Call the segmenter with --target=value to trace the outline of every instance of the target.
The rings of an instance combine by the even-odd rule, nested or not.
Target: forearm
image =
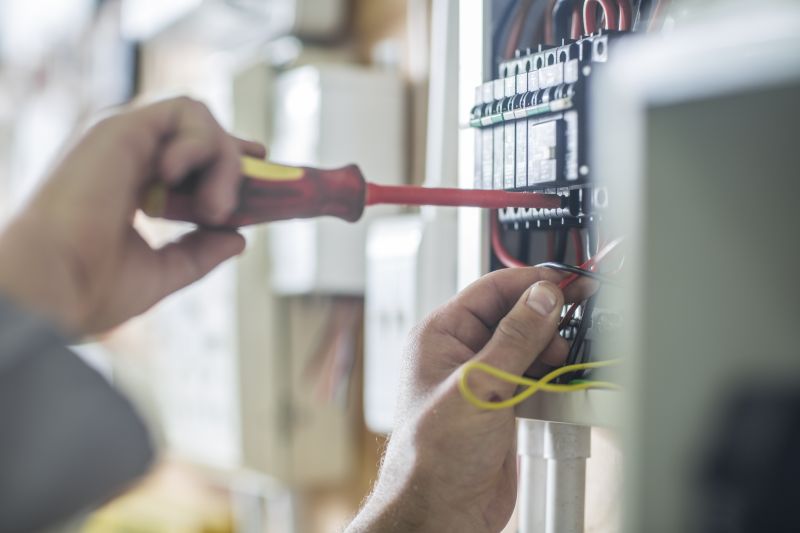
[[[0,296],[0,446],[0,531],[37,530],[105,501],[144,472],[152,457],[152,448],[145,428],[130,404],[99,375],[65,347],[63,339],[48,325],[37,317],[20,311]]]
[[[3,255],[0,265],[0,294],[11,299],[20,311],[43,317],[55,325],[62,334],[72,336],[78,332],[86,314],[84,302],[87,295],[76,290],[75,275],[68,262],[62,259],[64,253],[58,240],[49,240],[54,228],[48,228],[46,221],[36,219],[23,212],[0,235],[0,249]]]
[[[466,533],[479,530],[465,513],[440,511],[447,506],[431,506],[429,501],[422,496],[423,488],[416,484],[393,496],[387,496],[381,493],[380,488],[371,496],[350,525],[345,529],[345,533]]]
[[[346,529],[345,533],[465,533],[478,531],[467,513],[457,511],[445,502],[443,496],[434,492],[436,469],[430,462],[437,459],[419,449],[412,432],[398,429],[390,440],[378,479],[372,492],[354,520]]]

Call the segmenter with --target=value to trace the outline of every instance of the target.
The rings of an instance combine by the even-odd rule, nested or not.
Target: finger
[[[194,204],[196,212],[209,224],[218,225],[224,222],[238,205],[239,199],[241,178],[241,169],[240,152],[234,140],[228,135],[224,133],[219,138],[219,151],[216,158],[212,164],[203,174],[198,188],[195,194]]]
[[[157,168],[161,179],[170,184],[178,183],[191,174],[195,174],[198,182],[193,205],[198,217],[211,225],[220,224],[228,217],[238,203],[239,184],[241,180],[239,158],[241,153],[236,141],[224,131],[204,104],[188,98],[178,98],[150,106],[146,110],[150,116],[161,118],[166,115],[172,117],[161,126],[162,141]]]
[[[195,170],[206,168],[217,156],[219,149],[213,137],[202,133],[198,132],[191,134],[186,134],[176,138],[167,143],[161,155],[158,167],[160,179],[171,185],[177,184]]]
[[[542,280],[558,283],[566,276],[562,273],[551,269],[535,267],[523,268],[505,269],[488,274],[470,285],[444,306],[441,313],[437,313],[436,327],[459,340],[476,352],[483,348],[500,319],[508,313],[523,292],[536,282]],[[584,300],[597,290],[597,282],[582,277],[564,290],[566,301],[571,302]]]
[[[254,141],[232,136],[237,146],[243,155],[263,159],[267,156],[267,148],[261,143]]]
[[[524,375],[538,378],[553,370],[555,368],[563,366],[566,360],[570,347],[570,343],[565,339],[559,335],[555,335],[550,343],[525,371]]]
[[[546,365],[553,367],[560,367],[565,363],[570,347],[570,342],[559,335],[554,335],[549,343],[536,358],[536,361],[540,361]]]
[[[201,169],[211,163],[216,156],[219,147],[217,141],[221,127],[217,124],[208,108],[202,103],[187,97],[180,97],[162,101],[128,112],[129,120],[135,127],[142,129],[151,129],[153,138],[157,143],[157,154],[156,169],[159,174],[159,178],[171,184],[177,183],[193,171]]]
[[[536,359],[526,371],[524,375],[531,378],[539,379],[547,374],[552,371],[555,367],[548,365],[539,359]]]
[[[557,284],[566,277],[565,273],[542,267],[529,267],[525,268],[512,268],[500,270],[485,276],[465,289],[458,297],[459,303],[473,313],[487,325],[492,326],[498,323],[501,318],[505,316],[526,289],[538,281],[542,280]],[[566,302],[581,301],[587,297],[586,292],[593,293],[597,286],[596,282],[584,278],[580,278],[563,290]]]
[[[186,234],[178,240],[163,247],[157,251],[160,264],[160,275],[162,280],[162,288],[159,299],[164,297],[202,278],[222,262],[242,252],[245,246],[245,239],[237,232],[199,229]]]
[[[499,324],[488,343],[478,355],[477,360],[511,373],[522,374],[545,349],[549,345],[556,334],[559,317],[564,298],[562,293],[554,283],[546,281],[539,281],[526,291]],[[513,392],[515,385],[501,381],[485,374],[476,372],[473,379],[476,383],[475,392],[490,398],[499,395],[505,397]]]

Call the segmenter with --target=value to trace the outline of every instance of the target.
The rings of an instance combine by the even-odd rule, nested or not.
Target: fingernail
[[[530,289],[527,299],[527,305],[535,311],[544,316],[550,315],[556,306],[557,300],[557,295],[547,282],[537,282]]]

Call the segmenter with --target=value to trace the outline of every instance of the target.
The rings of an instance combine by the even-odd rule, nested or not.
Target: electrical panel
[[[486,60],[480,85],[473,86],[468,121],[472,131],[472,182],[473,188],[558,195],[561,204],[553,208],[505,208],[489,212],[489,238],[483,246],[484,264],[489,269],[538,265],[601,279],[599,291],[581,302],[564,307],[559,332],[571,344],[566,364],[590,362],[594,354],[593,344],[602,336],[618,334],[625,323],[624,314],[607,303],[623,265],[619,235],[611,234],[604,222],[616,205],[604,179],[593,167],[595,156],[592,145],[594,90],[598,76],[613,63],[616,46],[634,32],[661,28],[663,2],[616,0],[609,2],[584,2],[577,0],[556,0],[547,7],[522,0],[507,0],[484,3],[484,14],[489,16],[491,32],[483,51]],[[562,383],[582,375],[573,373],[562,379]]]
[[[523,264],[552,263],[579,265],[599,252],[601,244],[597,225],[609,203],[607,190],[592,172],[589,138],[589,101],[593,74],[608,61],[610,44],[620,33],[601,31],[595,34],[551,46],[538,45],[535,49],[517,50],[513,58],[499,62],[496,78],[483,83],[475,89],[475,103],[470,116],[470,126],[475,129],[474,188],[547,193],[561,196],[561,206],[553,209],[505,208],[491,214],[492,247],[490,264],[493,268]],[[580,304],[564,307],[559,333],[571,343],[566,364],[586,363],[591,356],[593,343],[599,335],[615,331],[621,322],[620,314],[599,304],[595,295]],[[514,252],[508,252],[507,245],[512,245]]]
[[[515,58],[500,63],[497,78],[485,82],[475,90],[475,102],[469,122],[475,130],[474,188],[545,192],[562,196],[562,207],[554,209],[505,208],[498,212],[499,221],[513,227],[549,229],[584,227],[608,205],[607,191],[592,181],[587,135],[588,127],[587,99],[593,71],[607,61],[610,34],[600,33],[552,47],[539,46],[534,50],[517,51]]]

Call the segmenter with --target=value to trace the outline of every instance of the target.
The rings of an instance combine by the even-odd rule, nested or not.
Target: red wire
[[[512,27],[509,32],[509,37],[506,46],[504,57],[508,59],[512,58],[516,49],[519,45],[521,35],[528,12],[532,4],[532,0],[527,0],[520,5],[519,11]]]
[[[612,241],[600,249],[597,254],[580,265],[580,268],[594,270],[595,266],[602,261],[623,241],[621,237]],[[577,302],[572,305],[564,316],[559,324],[559,331],[567,326],[574,315],[579,304]],[[560,289],[564,289],[581,276],[575,274],[571,274],[562,280],[558,285]]]
[[[543,40],[545,44],[554,44],[555,37],[554,35],[553,18],[552,14],[555,6],[555,0],[550,0],[545,8]]]
[[[506,207],[548,209],[553,209],[561,206],[561,198],[555,195],[521,192],[512,192],[497,190],[463,189],[449,188],[433,188],[413,186],[398,186],[380,185],[373,183],[367,183],[365,205],[386,204],[411,205],[467,206],[500,209]]]
[[[576,2],[573,10],[571,24],[571,38],[575,40],[579,39],[584,31],[583,26],[583,21],[581,15],[581,10],[579,4]]]
[[[580,304],[577,302],[572,304],[560,322],[558,328],[560,330],[564,329],[569,323],[573,317],[577,309]]]
[[[491,217],[490,226],[491,246],[496,256],[500,263],[509,268],[530,266],[514,257],[505,247],[502,242],[500,232],[500,224],[498,220],[496,211],[492,211],[490,215]],[[603,261],[622,242],[623,238],[619,237],[599,249],[597,254],[580,264],[578,268],[593,270],[597,264]],[[580,277],[578,274],[571,274],[566,277],[558,284],[559,288],[564,289]]]
[[[584,27],[587,34],[592,34],[597,31],[596,22],[596,8],[598,4],[602,7],[605,17],[605,29],[617,29],[617,11],[615,3],[612,3],[612,0],[585,0],[583,8]]]
[[[511,268],[525,267],[530,266],[515,258],[505,247],[502,242],[500,232],[500,224],[497,218],[497,212],[493,210],[490,214],[490,233],[492,250],[500,263],[506,267]],[[598,263],[602,261],[622,242],[621,236],[604,246],[594,256],[581,264],[579,268],[593,270]],[[559,330],[563,329],[569,324],[575,313],[579,304],[577,302],[572,304],[562,319],[559,324]],[[563,290],[581,276],[575,274],[571,274],[558,283],[558,287]]]
[[[500,233],[500,224],[497,216],[497,212],[493,210],[490,214],[491,219],[490,224],[491,245],[495,255],[501,264],[508,268],[523,267],[530,266],[515,258],[503,245]]]
[[[609,254],[615,250],[618,245],[622,242],[623,238],[621,237],[613,240],[601,248],[597,253],[579,266],[579,268],[593,270],[597,264],[604,260]],[[578,274],[570,274],[559,283],[559,288],[564,289],[580,277]]]
[[[630,0],[617,0],[619,11],[619,31],[630,31],[632,24],[632,10]]]

